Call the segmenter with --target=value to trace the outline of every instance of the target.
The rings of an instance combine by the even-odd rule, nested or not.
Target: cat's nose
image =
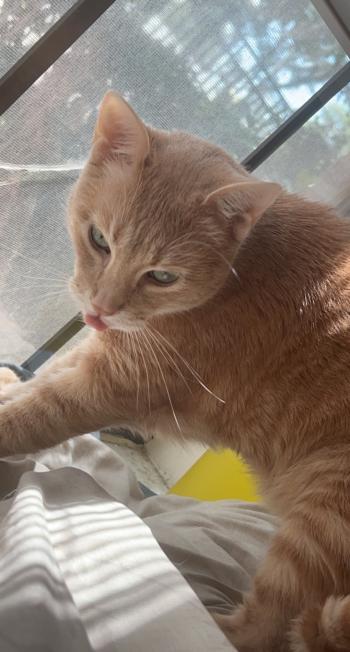
[[[99,316],[112,316],[114,313],[115,315],[116,310],[111,310],[104,307],[93,302],[91,304],[94,311],[96,311]]]

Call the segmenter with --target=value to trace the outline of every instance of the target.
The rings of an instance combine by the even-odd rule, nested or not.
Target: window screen
[[[304,0],[229,0],[214,3],[210,0],[124,1],[115,2],[35,83],[0,119],[0,359],[22,360],[75,314],[75,307],[64,286],[72,265],[72,252],[64,226],[66,197],[87,155],[98,104],[104,92],[110,88],[119,89],[148,123],[167,129],[185,129],[217,142],[239,159],[243,159],[286,120],[347,62],[346,55],[311,3]],[[280,178],[291,187],[303,188],[340,155],[338,144],[345,140],[346,121],[341,122],[341,135],[337,134],[338,114],[348,104],[348,95],[343,93],[274,156],[281,156],[263,170],[263,174]],[[63,0],[0,1],[0,59],[2,72],[21,56],[48,27],[74,3]],[[317,139],[322,156],[310,151],[305,134]],[[296,138],[303,140],[295,157],[292,144]]]
[[[43,34],[74,4],[74,0],[0,0],[0,75],[3,75],[30,47],[34,45]]]
[[[301,192],[311,197],[333,204],[341,214],[350,216],[350,90],[348,86],[331,100],[293,136],[259,167],[258,174],[263,177],[278,181],[291,190]]]

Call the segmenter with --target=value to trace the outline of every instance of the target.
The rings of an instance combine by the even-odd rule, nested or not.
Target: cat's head
[[[72,193],[69,208],[69,227],[75,251],[75,271],[71,286],[87,322],[99,330],[109,328],[129,331],[141,328],[153,317],[190,310],[209,301],[221,289],[228,277],[238,248],[258,219],[275,200],[280,191],[279,185],[257,181],[220,149],[196,137],[179,132],[167,133],[146,127],[126,102],[111,91],[102,101],[95,130],[90,157]]]

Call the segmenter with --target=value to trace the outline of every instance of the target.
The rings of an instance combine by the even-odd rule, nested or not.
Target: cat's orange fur
[[[231,616],[217,619],[241,652],[325,652],[350,650],[350,514],[350,224],[340,219],[327,207],[284,192],[276,185],[257,181],[219,148],[187,134],[161,132],[145,127],[125,102],[110,92],[102,102],[90,158],[71,196],[68,222],[77,257],[72,287],[83,310],[109,329],[93,333],[75,349],[52,363],[34,380],[4,388],[0,396],[6,403],[0,407],[0,448],[3,455],[49,447],[73,435],[117,423],[145,432],[184,438],[194,437],[214,447],[230,447],[241,453],[258,475],[267,502],[283,521],[245,603]],[[144,274],[151,269],[171,270],[180,280],[167,287],[159,287]],[[104,234],[112,253],[95,250],[87,232],[93,222]]]

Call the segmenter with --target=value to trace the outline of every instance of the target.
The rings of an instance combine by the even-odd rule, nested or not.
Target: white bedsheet
[[[35,456],[17,457],[0,460],[0,516],[1,528],[0,553],[0,652],[86,652],[213,652],[233,650],[195,594],[208,606],[225,612],[249,585],[250,579],[274,529],[273,520],[258,507],[229,502],[209,504],[169,496],[144,499],[134,476],[121,459],[106,446],[88,434]]]

